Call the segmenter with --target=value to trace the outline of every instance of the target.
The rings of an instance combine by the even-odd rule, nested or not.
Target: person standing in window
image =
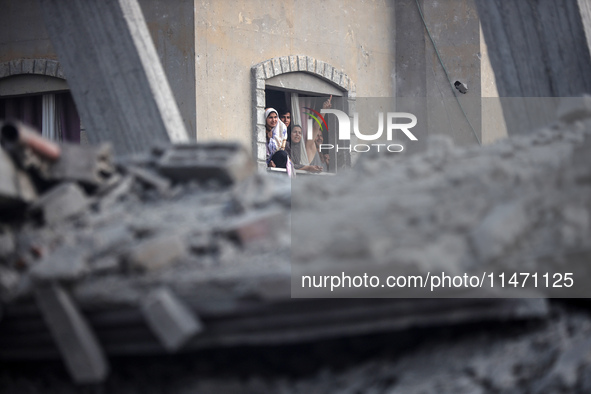
[[[307,165],[316,166],[320,166],[322,169],[323,163],[319,154],[317,144],[316,144],[318,137],[323,133],[318,123],[313,123],[312,128],[313,133],[312,134],[311,139],[304,139],[301,145],[301,153],[300,164]],[[332,96],[322,104],[322,109],[328,109],[332,107],[331,102]],[[292,146],[292,152],[295,150]]]
[[[284,109],[279,112],[279,114],[280,120],[284,123],[287,129],[287,133],[288,137],[287,136],[288,143],[291,143],[291,112],[288,110]]]
[[[296,169],[317,173],[322,172],[322,167],[317,165],[304,165],[301,160],[303,147],[302,140],[302,128],[298,125],[294,125],[292,129],[291,153],[291,157],[295,168]]]
[[[322,165],[323,171],[328,172],[329,168],[328,169],[329,160],[327,160],[328,155],[326,152],[322,152],[321,150],[321,146],[324,142],[324,137],[322,131],[319,131],[315,140],[315,144],[318,152],[319,157],[322,163]]]
[[[272,167],[285,168],[289,177],[293,176],[293,165],[286,150],[285,150],[287,142],[287,129],[284,123],[279,118],[278,113],[274,108],[269,108],[265,110],[266,126],[267,150],[267,166]]]

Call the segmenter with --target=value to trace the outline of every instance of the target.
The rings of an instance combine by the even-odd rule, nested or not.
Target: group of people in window
[[[306,139],[308,133],[304,133],[301,125],[292,123],[291,111],[287,110],[279,112],[273,108],[267,108],[265,111],[266,127],[267,149],[267,165],[270,167],[285,168],[289,176],[293,176],[296,170],[306,171],[312,173],[328,172],[329,168],[330,160],[328,153],[320,151],[320,145],[323,144],[323,135],[319,124],[313,123],[312,139]],[[322,104],[322,108],[326,109],[331,107],[332,96]]]

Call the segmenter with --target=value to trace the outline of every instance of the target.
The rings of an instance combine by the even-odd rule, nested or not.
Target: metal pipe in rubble
[[[43,137],[33,128],[18,121],[6,121],[2,126],[0,130],[0,141],[3,147],[8,150],[12,150],[19,146],[23,146],[29,148],[38,155],[49,160],[55,160],[59,159],[61,152],[59,145]]]

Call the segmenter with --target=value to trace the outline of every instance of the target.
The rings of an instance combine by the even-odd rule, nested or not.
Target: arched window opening
[[[85,144],[87,142],[75,104],[58,62],[44,59],[20,59],[8,63],[6,67],[1,68],[9,71],[0,77],[0,119],[12,119],[19,120],[34,127],[41,132],[43,136],[51,140]]]
[[[253,67],[255,106],[253,112],[255,134],[253,147],[260,167],[266,169],[266,135],[264,114],[265,108],[273,107],[281,113],[290,112],[290,131],[295,124],[301,127],[304,136],[317,136],[316,141],[318,157],[322,162],[324,172],[333,173],[344,167],[350,166],[351,160],[350,153],[347,149],[349,141],[341,141],[337,145],[338,124],[334,116],[318,117],[324,102],[329,101],[332,109],[337,109],[348,113],[355,98],[354,85],[346,74],[323,62],[306,56],[290,56],[268,60]],[[310,163],[313,159],[309,157],[315,152],[310,152],[304,156]],[[341,147],[337,152],[336,145]]]

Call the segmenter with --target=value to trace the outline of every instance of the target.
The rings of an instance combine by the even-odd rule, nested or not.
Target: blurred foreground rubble
[[[287,369],[275,369],[284,379],[273,375],[273,362],[232,372],[234,364],[219,362],[226,376],[170,372],[171,378],[141,376],[154,383],[140,392],[201,392],[376,392],[585,392],[589,386],[591,351],[588,341],[591,325],[588,312],[540,299],[390,299],[326,300],[290,298],[291,263],[321,272],[326,266],[402,267],[410,272],[443,270],[452,274],[482,267],[527,271],[562,265],[585,267],[590,255],[591,110],[583,99],[580,106],[562,108],[558,122],[534,134],[509,139],[488,147],[459,149],[443,138],[432,138],[428,151],[403,161],[367,157],[351,172],[338,177],[295,180],[257,174],[245,151],[233,144],[204,144],[155,148],[146,154],[111,160],[107,148],[60,147],[60,159],[24,160],[37,154],[29,144],[0,151],[2,229],[0,236],[0,293],[3,305],[0,326],[0,359],[5,360],[41,360],[61,357],[76,383],[100,382],[124,392],[138,392],[139,377],[127,378],[114,369],[110,378],[108,356],[131,356],[243,346],[277,348]],[[350,358],[345,368],[331,372],[331,362],[313,364],[325,372],[290,377],[289,367],[306,358],[280,347],[303,342],[328,352],[324,359]],[[338,351],[357,336],[386,332],[365,342],[376,354],[355,360],[358,350]],[[0,388],[19,392],[18,379],[9,371],[0,375]],[[409,335],[413,338],[402,353],[386,354],[388,347],[402,348]],[[62,157],[77,161],[76,172],[61,163]],[[330,350],[323,347],[327,340],[343,341]],[[56,383],[56,392],[71,386],[64,381]]]
[[[571,272],[576,279],[572,287],[545,287],[518,289],[512,293],[495,285],[499,292],[464,291],[464,296],[515,297],[591,297],[588,285],[591,250],[591,106],[589,95],[582,98],[566,98],[559,109],[557,122],[527,135],[513,137],[485,147],[458,148],[445,136],[430,137],[427,152],[396,162],[384,156],[374,158],[364,157],[347,177],[336,177],[332,180],[314,179],[294,185],[292,192],[292,245],[306,245],[292,248],[293,271],[310,275],[366,272],[384,277],[391,274],[394,266],[397,274],[415,275],[444,272],[450,275],[514,272],[535,273]],[[324,289],[305,289],[300,296],[327,296]],[[360,289],[342,289],[340,296],[360,294]],[[365,296],[382,295],[379,288],[366,291]],[[399,296],[414,296],[410,289],[398,290]],[[316,225],[309,231],[297,231],[312,222]]]

